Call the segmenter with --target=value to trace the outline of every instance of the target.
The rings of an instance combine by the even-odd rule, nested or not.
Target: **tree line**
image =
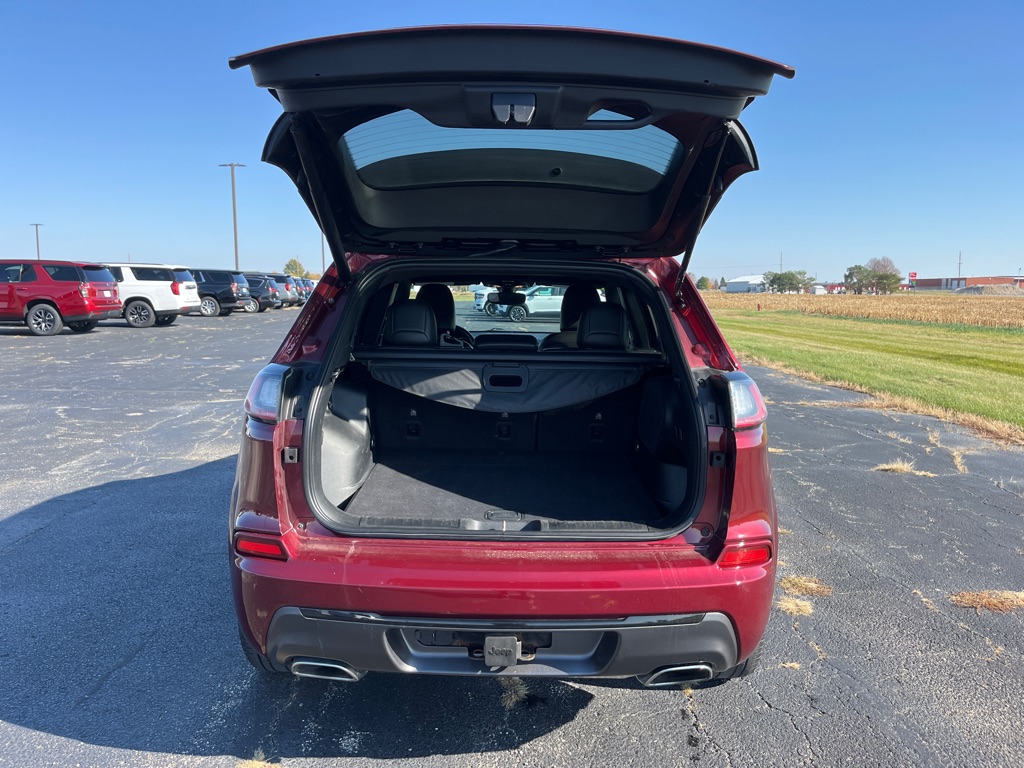
[[[863,265],[853,265],[846,270],[843,281],[847,292],[858,294],[868,293],[887,294],[898,290],[903,281],[903,277],[899,269],[889,257],[871,258]],[[798,271],[764,272],[765,291],[775,293],[804,293],[817,281],[803,270]],[[695,283],[699,290],[725,289],[727,281],[724,277],[717,281],[702,275]]]

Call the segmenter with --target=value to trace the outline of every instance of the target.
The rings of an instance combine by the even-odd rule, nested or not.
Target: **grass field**
[[[991,327],[967,321],[980,316],[977,306],[954,312],[952,303],[946,305],[947,323],[904,320],[888,317],[866,318],[856,316],[856,311],[877,311],[855,305],[864,298],[898,299],[906,297],[872,297],[754,296],[754,309],[733,308],[709,295],[713,315],[741,360],[775,366],[889,398],[896,408],[935,415],[964,424],[1009,443],[1024,444],[1024,330],[1008,327]],[[822,306],[813,299],[845,299],[854,310],[853,317],[830,316],[796,309],[791,302],[803,300],[811,307]],[[1024,301],[1014,298],[996,300],[1024,312]],[[787,308],[766,310],[774,298],[790,300]],[[996,303],[984,301],[984,313]],[[975,302],[989,297],[971,297]],[[763,311],[755,309],[759,300]]]

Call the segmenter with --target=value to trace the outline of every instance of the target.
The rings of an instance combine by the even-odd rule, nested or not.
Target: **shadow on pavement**
[[[105,747],[180,754],[285,757],[363,756],[381,758],[510,750],[571,722],[592,698],[591,693],[558,681],[530,682],[530,698],[510,711],[501,706],[502,687],[494,680],[369,675],[357,685],[267,678],[248,666],[238,646],[227,568],[227,510],[235,463],[232,457],[163,476],[116,481],[56,497],[0,521],[0,698],[0,719],[34,731]]]

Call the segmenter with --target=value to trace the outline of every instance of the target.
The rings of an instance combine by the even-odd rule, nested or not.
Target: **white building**
[[[725,289],[727,293],[759,293],[765,291],[765,283],[764,274],[758,275],[740,276],[727,281]]]

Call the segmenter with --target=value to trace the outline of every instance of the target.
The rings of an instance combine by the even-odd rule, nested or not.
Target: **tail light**
[[[176,281],[171,283],[171,290],[174,295],[181,295],[181,284]]]
[[[283,543],[279,539],[245,534],[236,537],[235,542],[236,551],[242,555],[262,557],[283,560],[288,560],[288,555]]]
[[[78,289],[81,297],[84,298],[89,298],[89,284],[84,282],[80,283],[80,284]]]
[[[244,408],[247,415],[259,421],[272,424],[277,422],[278,418],[283,378],[287,368],[278,364],[270,364],[260,371],[250,387],[244,402]]]
[[[238,287],[237,283],[233,282],[230,285],[230,289],[237,297],[238,291]]]
[[[751,378],[742,372],[731,372],[724,375],[728,383],[732,428],[736,430],[745,430],[757,427],[765,422],[767,414],[766,406],[757,386]]]
[[[764,543],[754,545],[730,547],[724,550],[718,560],[719,567],[726,568],[761,565],[768,563],[772,559],[771,545]]]

